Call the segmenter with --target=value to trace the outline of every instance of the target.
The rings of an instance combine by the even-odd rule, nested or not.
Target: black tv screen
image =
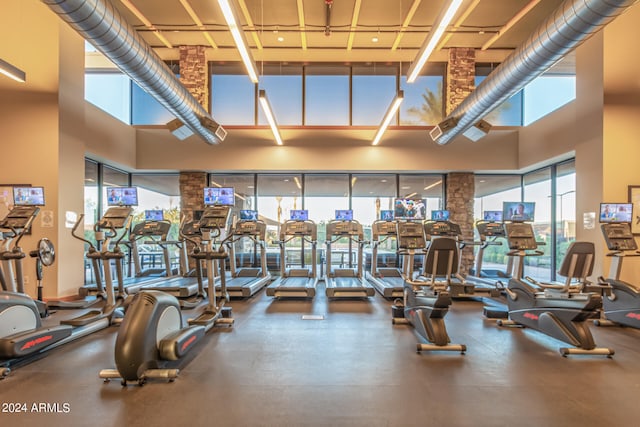
[[[215,205],[234,206],[235,202],[234,189],[233,187],[206,187],[204,190],[204,204],[208,206]]]
[[[381,210],[380,213],[380,220],[387,221],[393,221],[394,219],[394,211],[392,210]]]
[[[503,218],[503,213],[502,211],[494,210],[483,211],[483,220],[487,221],[496,222],[502,222]]]
[[[335,218],[336,220],[349,221],[353,220],[353,211],[351,210],[335,210]]]
[[[107,206],[137,206],[138,202],[137,187],[107,187]]]
[[[447,210],[435,210],[431,212],[431,220],[436,221],[448,221],[450,217],[450,212]]]
[[[44,191],[43,187],[13,187],[13,197],[14,205],[19,206],[19,205],[34,206],[45,206]]]
[[[632,223],[632,218],[633,205],[630,203],[600,203],[600,212],[599,217],[601,223]]]
[[[243,221],[257,221],[258,219],[258,212],[255,210],[240,210],[240,220]]]
[[[308,219],[308,210],[291,210],[290,213],[290,219],[296,221],[307,221]]]
[[[503,208],[502,217],[504,221],[514,221],[519,222],[530,221],[534,221],[535,207],[535,202],[503,202]]]
[[[425,200],[419,199],[415,199],[399,198],[394,201],[394,218],[399,219],[419,219],[421,220],[426,218],[426,205]]]
[[[144,214],[145,221],[162,221],[164,218],[163,211],[161,210],[146,210],[145,209]]]

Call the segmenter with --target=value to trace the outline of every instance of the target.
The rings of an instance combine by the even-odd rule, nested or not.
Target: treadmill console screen
[[[436,221],[448,221],[450,217],[450,212],[447,210],[435,210],[431,212],[431,220]]]
[[[505,225],[509,249],[524,250],[532,250],[537,249],[537,244],[532,225],[524,223],[508,223]]]
[[[308,216],[308,210],[291,210],[290,213],[290,219],[296,221],[307,221],[309,217]]]
[[[607,246],[609,250],[637,250],[638,248],[629,223],[615,223],[611,224],[607,223],[603,223],[601,227]]]
[[[163,210],[146,210],[145,209],[144,214],[145,221],[160,221],[164,220]]]
[[[494,210],[483,211],[483,219],[484,221],[497,222],[502,222],[503,218],[503,213],[502,211]]]
[[[204,190],[204,204],[207,206],[219,205],[226,206],[234,206],[235,202],[235,195],[233,187],[205,187]]]
[[[394,219],[394,211],[392,210],[381,210],[380,213],[380,220],[385,221],[393,221]]]
[[[243,221],[257,221],[258,219],[258,212],[255,210],[241,210],[240,213],[240,220]]]
[[[335,213],[335,218],[336,220],[345,221],[352,221],[353,219],[353,211],[351,210],[336,210]]]

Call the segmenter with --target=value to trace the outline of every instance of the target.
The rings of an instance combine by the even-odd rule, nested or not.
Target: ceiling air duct
[[[532,33],[526,41],[511,54],[453,111],[447,117],[443,122],[452,120],[456,122],[455,126],[432,135],[432,139],[442,145],[449,143],[455,137],[471,128],[490,112],[516,93],[591,36],[597,32],[627,9],[635,4],[638,0],[566,0]]]
[[[40,0],[45,4],[110,60],[121,70],[172,113],[186,126],[210,144],[216,144],[222,141],[226,135],[226,131],[210,117],[208,113],[181,83],[166,64],[124,19],[117,9],[109,1],[101,0]]]

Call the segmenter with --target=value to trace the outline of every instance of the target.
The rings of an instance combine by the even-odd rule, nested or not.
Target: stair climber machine
[[[596,325],[601,326],[622,325],[640,329],[640,289],[630,283],[620,280],[620,276],[622,269],[622,264],[625,258],[640,256],[636,242],[631,230],[632,212],[632,204],[602,204],[600,217],[601,227],[607,247],[611,251],[607,255],[611,260],[608,278],[598,278],[601,284],[607,285],[608,289],[603,298],[603,304],[604,318],[595,321]],[[610,215],[609,212],[616,212]]]
[[[375,295],[374,287],[363,277],[363,250],[366,243],[364,239],[363,228],[361,224],[353,219],[353,210],[336,210],[336,219],[330,221],[326,226],[326,274],[325,278],[326,294],[328,298],[367,298]],[[332,250],[337,242],[344,238],[348,239],[348,249],[339,253],[343,257],[339,268],[335,268],[332,262],[333,257],[338,254]],[[357,266],[353,267],[353,252],[350,247],[355,244],[357,248],[355,252]],[[343,260],[346,255],[347,261]],[[343,265],[348,265],[347,269]]]
[[[149,379],[166,379],[170,382],[177,378],[179,371],[174,362],[178,361],[191,351],[207,332],[215,326],[232,326],[234,321],[230,307],[224,307],[229,298],[226,288],[225,262],[228,257],[223,239],[217,247],[215,243],[223,233],[218,220],[207,211],[218,207],[206,207],[202,217],[198,222],[199,234],[184,235],[193,245],[193,249],[189,255],[194,260],[197,280],[202,284],[204,262],[207,278],[208,302],[197,317],[184,322],[180,310],[180,305],[176,297],[161,291],[143,289],[135,295],[128,309],[127,314],[119,329],[114,352],[116,369],[101,370],[99,376],[107,382],[120,377],[122,386],[133,380],[142,385]],[[215,278],[219,277],[221,288],[220,297],[216,293]]]
[[[20,246],[20,242],[25,234],[30,230],[32,224],[40,210],[39,206],[44,205],[44,196],[42,196],[40,205],[26,204],[39,202],[33,198],[14,200],[14,206],[0,223],[3,239],[3,246],[0,252],[0,282],[4,291],[26,295],[23,271],[23,260],[26,256]],[[48,315],[48,305],[42,301],[42,290],[38,288],[38,296],[34,302],[38,309],[39,316],[43,318]],[[20,188],[16,187],[13,195],[34,192],[44,193],[42,187],[28,187]]]
[[[0,292],[0,377],[8,375],[10,368],[38,359],[44,353],[59,346],[103,329],[120,321],[123,315],[121,308],[115,299],[109,264],[112,259],[116,261],[117,276],[122,276],[122,265],[124,254],[119,248],[124,232],[115,244],[112,251],[98,251],[92,243],[75,234],[84,216],[81,214],[72,230],[72,235],[90,245],[86,256],[93,260],[101,260],[105,265],[106,303],[100,310],[95,309],[83,312],[80,316],[62,320],[57,326],[43,326],[35,304],[31,298],[22,294],[9,292]],[[117,230],[128,228],[132,208],[122,207],[111,207],[96,225],[96,229],[109,231],[98,231],[97,239],[101,239],[100,234],[105,233],[105,248],[109,246],[109,240],[117,235]]]
[[[234,224],[226,241],[229,255],[229,277],[227,277],[226,284],[227,291],[230,297],[236,297],[247,298],[252,296],[271,282],[271,276],[267,269],[266,250],[266,223],[258,218],[258,213],[254,210],[240,210],[240,219]],[[236,250],[236,246],[246,242],[250,243],[254,250],[254,256],[256,248],[259,248],[260,257],[259,268],[251,267],[237,267]]]
[[[417,352],[428,351],[458,351],[463,355],[466,351],[466,346],[462,344],[452,344],[446,330],[444,319],[452,302],[449,290],[449,283],[452,277],[457,272],[458,264],[458,244],[455,239],[445,237],[432,240],[427,250],[427,243],[424,236],[423,224],[419,222],[399,221],[397,225],[398,247],[398,253],[403,259],[404,294],[402,302],[397,302],[392,308],[393,317],[392,324],[410,323],[423,342],[417,344]],[[413,272],[415,255],[424,255],[422,274],[416,277]]]
[[[523,279],[524,261],[527,257],[544,255],[542,251],[537,250],[538,246],[532,225],[526,222],[514,220],[504,224],[510,251],[508,255],[514,257],[514,275],[509,281],[506,290],[509,320],[498,319],[497,323],[501,326],[522,326],[531,328],[573,346],[572,348],[559,348],[560,353],[564,357],[570,354],[589,355],[605,355],[610,358],[615,352],[608,348],[597,348],[586,321],[597,316],[602,304],[602,297],[594,293],[580,292],[587,282],[587,277],[592,273],[596,247],[591,242],[573,242],[568,249],[558,274],[566,278],[564,283],[542,283],[528,277]]]
[[[470,271],[469,278],[475,282],[482,283],[499,288],[503,288],[505,283],[511,276],[511,272],[513,265],[513,257],[510,257],[505,271],[495,268],[483,268],[485,250],[491,246],[502,246],[503,242],[497,239],[504,239],[506,236],[501,211],[484,211],[483,216],[483,220],[476,221],[476,229],[480,239],[475,261],[475,265]]]
[[[308,219],[308,210],[291,210],[289,219],[281,226],[279,239],[280,253],[280,277],[270,284],[266,289],[267,296],[278,298],[313,298],[316,293],[316,287],[318,282],[317,265],[317,227],[315,223]],[[287,250],[292,251],[300,255],[295,267],[291,267],[292,261],[288,255]],[[305,266],[305,243],[310,246],[310,266]],[[293,241],[298,238],[301,243],[300,248],[287,248],[287,243]]]
[[[366,278],[381,295],[386,298],[402,298],[404,290],[404,281],[401,269],[398,267],[393,268],[387,267],[379,267],[380,255],[379,250],[381,246],[397,240],[397,225],[393,218],[393,210],[388,211],[381,211],[381,219],[373,222],[372,227],[372,245],[371,272],[366,272]],[[394,253],[394,257],[397,264],[397,257]]]

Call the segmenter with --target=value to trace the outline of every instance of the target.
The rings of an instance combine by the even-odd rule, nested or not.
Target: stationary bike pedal
[[[231,318],[232,316],[232,307],[224,307],[221,309],[220,316],[223,318]]]

